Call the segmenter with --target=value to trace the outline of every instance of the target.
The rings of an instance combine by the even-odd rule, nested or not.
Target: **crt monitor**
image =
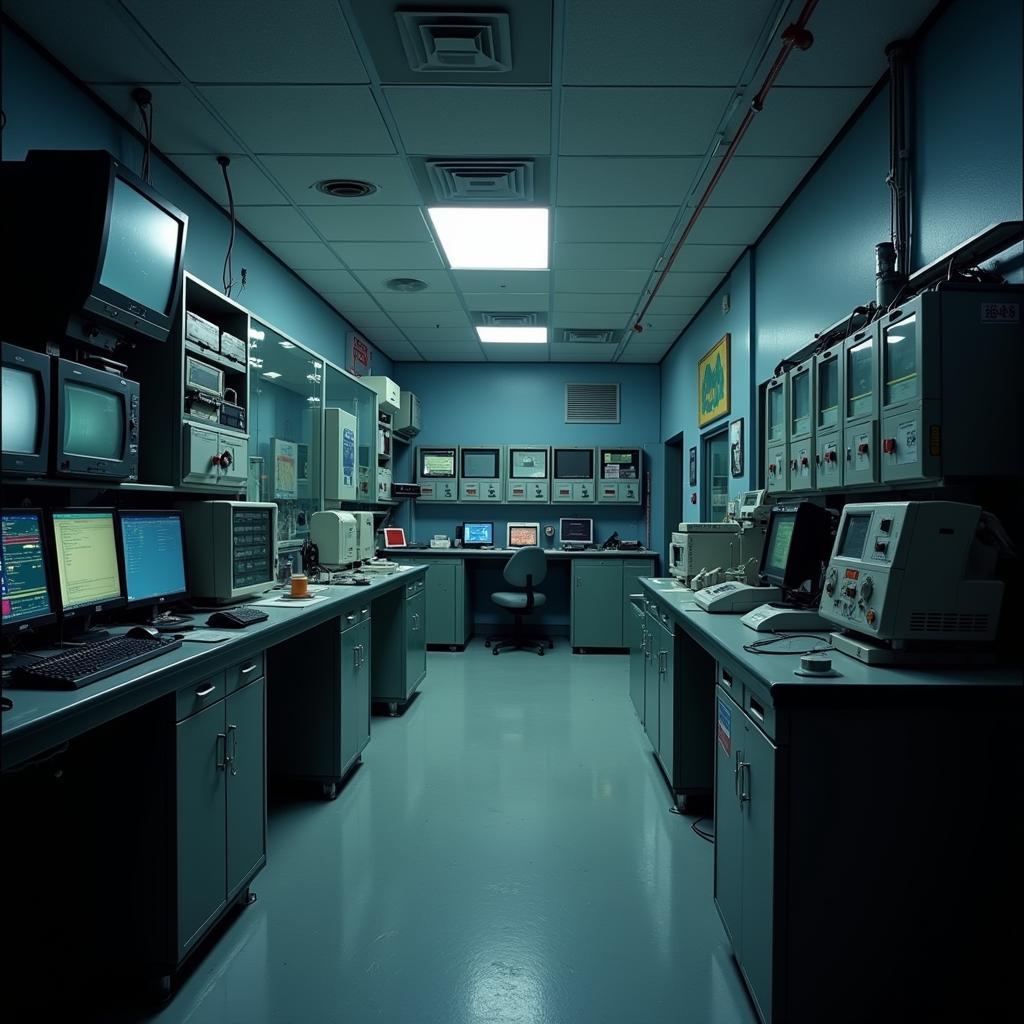
[[[80,341],[107,348],[124,338],[167,341],[182,284],[188,217],[109,152],[88,150],[31,150],[23,163],[5,163],[5,186],[19,201],[13,231],[24,259],[15,274],[20,293],[27,296],[26,326],[49,334],[58,330]]]
[[[181,511],[159,511],[121,510],[118,515],[121,562],[127,606],[135,606],[168,604],[186,597],[188,592],[185,571],[184,528]]]
[[[762,551],[759,573],[761,580],[768,585],[779,587],[784,591],[810,598],[820,594],[821,577],[824,564],[830,554],[835,527],[835,513],[808,500],[795,503],[775,505],[771,510],[767,533]]]
[[[4,509],[2,513],[2,555],[0,559],[0,589],[2,593],[2,629],[5,634],[16,632],[55,621],[56,615],[50,598],[47,550],[43,540],[42,513],[36,509]]]
[[[50,425],[51,363],[49,356],[3,342],[2,347],[2,470],[5,475],[34,476],[45,476],[48,470]]]
[[[491,546],[494,542],[493,522],[466,522],[462,524],[463,547],[472,547]]]
[[[589,480],[594,478],[594,450],[588,449],[556,448],[554,452],[554,462],[553,471],[554,478],[562,480],[571,479]]]
[[[500,451],[496,448],[461,448],[461,479],[497,479],[499,475],[500,463]]]
[[[82,509],[55,510],[51,514],[56,571],[61,607],[65,618],[87,615],[123,604],[123,589],[117,553],[113,510]]]
[[[404,528],[386,527],[383,530],[385,549],[401,549],[407,546]]]
[[[559,544],[584,544],[589,545],[593,543],[593,520],[588,518],[559,518]]]
[[[511,479],[544,479],[548,476],[547,461],[547,449],[539,449],[511,448],[509,452],[509,471]]]
[[[456,474],[456,450],[452,449],[419,449],[419,476],[426,478],[447,478],[454,479]]]
[[[527,523],[523,522],[517,523],[509,522],[507,526],[507,548],[514,548],[539,546],[540,527],[539,523]]]

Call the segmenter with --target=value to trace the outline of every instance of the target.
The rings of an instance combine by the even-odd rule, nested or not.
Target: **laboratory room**
[[[2,640],[3,990],[5,1020],[183,1024],[894,1024],[1016,1019],[1022,946],[1024,505],[1023,9],[1018,0],[479,0],[465,6],[370,0],[5,0],[3,13]]]

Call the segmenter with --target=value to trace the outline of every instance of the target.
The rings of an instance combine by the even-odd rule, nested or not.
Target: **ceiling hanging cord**
[[[145,142],[140,175],[147,184],[152,184],[151,175],[151,163],[153,136],[153,114],[152,95],[150,91],[142,87],[138,87],[132,90],[131,96],[139,111],[142,122]]]
[[[763,109],[765,99],[782,69],[792,49],[808,50],[813,43],[813,36],[805,27],[817,4],[817,0],[806,0],[798,18],[782,32],[783,46],[748,109],[724,155],[669,256],[635,321],[631,330],[638,333],[643,331],[643,320],[706,204],[730,162],[755,115]]]
[[[216,159],[221,168],[226,188],[230,223],[230,233],[222,273],[222,281],[224,294],[230,298],[233,287],[232,255],[236,232],[236,220],[233,193],[228,172],[230,158],[225,155],[218,155]]]

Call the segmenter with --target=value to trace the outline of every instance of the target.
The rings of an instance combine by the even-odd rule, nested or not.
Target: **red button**
[[[868,450],[868,443],[862,443],[858,445],[858,454],[867,454]]]
[[[883,440],[883,451],[888,454],[894,453],[896,449],[896,438],[888,438]]]

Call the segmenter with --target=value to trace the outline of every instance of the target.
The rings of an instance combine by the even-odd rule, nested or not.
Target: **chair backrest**
[[[546,553],[539,547],[525,547],[518,550],[507,562],[504,569],[504,578],[509,584],[519,587],[527,587],[527,576],[532,577],[531,583],[534,587],[543,581],[546,575]]]

